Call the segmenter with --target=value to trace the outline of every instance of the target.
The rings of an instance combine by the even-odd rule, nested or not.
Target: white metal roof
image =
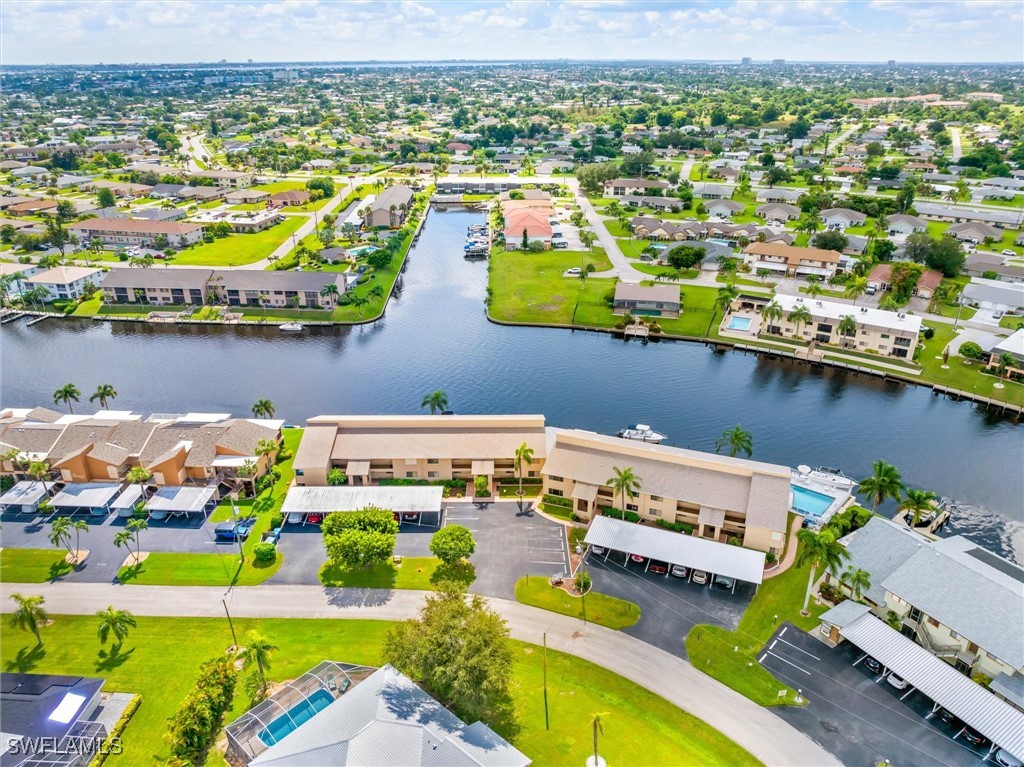
[[[166,486],[158,489],[156,493],[147,501],[146,508],[150,511],[185,512],[198,512],[203,510],[205,506],[214,496],[216,491],[215,487],[190,487]]]
[[[444,488],[440,486],[338,486],[314,487],[296,486],[289,490],[281,511],[286,514],[294,512],[305,513],[311,512],[326,513],[337,511],[354,511],[371,506],[403,512],[440,512]]]
[[[840,634],[977,731],[1018,758],[1024,760],[1024,714],[997,697],[948,664],[871,614],[866,614],[840,629]]]
[[[120,509],[134,508],[142,493],[142,489],[140,485],[136,484],[131,484],[110,504],[110,508],[115,510]]]
[[[44,497],[47,492],[53,488],[54,482],[41,482],[33,480],[24,480],[18,482],[0,497],[0,505],[4,506],[13,505],[27,505],[36,503]]]
[[[641,556],[655,560],[688,567],[757,584],[762,583],[765,553],[648,526],[599,516],[594,519],[586,536],[585,543]]]
[[[106,506],[118,493],[121,487],[120,483],[75,483],[66,485],[50,502],[51,506],[55,508],[97,508]]]

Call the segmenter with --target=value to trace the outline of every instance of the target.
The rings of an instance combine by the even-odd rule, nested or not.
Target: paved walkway
[[[797,533],[802,529],[803,516],[795,515],[790,526],[788,541],[785,548],[785,552],[783,560],[774,568],[764,573],[763,578],[766,580],[780,575],[789,569],[795,561],[797,555],[798,545]]]
[[[567,180],[568,185],[576,195],[576,201],[583,211],[589,223],[600,244],[604,249],[613,266],[612,270],[602,272],[601,276],[617,276],[625,282],[635,283],[645,280],[653,279],[652,275],[646,274],[635,269],[630,261],[624,255],[618,243],[604,224],[604,219],[581,190],[575,179]]]
[[[489,599],[490,604],[505,618],[515,639],[540,644],[545,633],[549,647],[593,662],[644,687],[704,721],[752,753],[767,765],[782,767],[823,767],[841,764],[837,759],[782,719],[692,667],[689,663],[628,635],[507,600]],[[225,593],[224,588],[138,586],[56,583],[52,584],[3,584],[4,596],[14,591],[42,595],[51,614],[89,615],[112,604],[141,616],[223,617],[222,598],[226,598],[234,617],[330,618],[400,620],[415,616],[427,592],[359,589],[329,589],[313,586],[267,586],[234,588]],[[5,598],[0,609],[8,613],[14,604]]]

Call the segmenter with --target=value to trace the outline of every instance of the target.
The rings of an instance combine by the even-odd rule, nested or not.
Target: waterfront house
[[[695,536],[721,542],[736,538],[744,547],[781,555],[791,502],[791,470],[784,466],[617,438],[581,430],[552,429],[546,461],[542,470],[544,493],[571,499],[574,515],[589,521],[605,507],[620,507],[623,502],[608,483],[616,468],[629,467],[642,483],[634,498],[625,497],[625,511],[635,512],[645,521],[689,524]]]
[[[549,221],[550,207],[538,208],[523,207],[509,209],[505,215],[505,225],[503,232],[507,249],[522,248],[524,235],[528,243],[539,242],[546,248],[550,248],[553,229]]]
[[[213,270],[207,268],[157,269],[114,268],[107,273],[100,284],[105,302],[115,304],[143,303],[153,305],[184,305],[201,306],[206,303],[209,280],[213,277]]]
[[[96,218],[67,224],[67,230],[77,235],[80,241],[85,242],[98,238],[106,245],[156,247],[156,239],[162,235],[171,247],[182,248],[201,241],[205,228],[202,224],[173,221],[164,221],[137,219],[116,219]]]
[[[97,286],[103,274],[102,270],[95,268],[87,267],[58,266],[47,270],[33,274],[25,278],[23,282],[31,288],[42,288],[46,290],[48,295],[46,300],[53,301],[60,299],[76,299],[84,295],[87,285]]]
[[[368,228],[382,227],[397,228],[402,225],[412,204],[414,197],[413,191],[410,187],[402,185],[394,185],[387,188],[365,207],[367,211],[363,217],[363,225]]]
[[[669,189],[669,183],[662,181],[637,178],[607,180],[604,184],[604,197],[620,198],[631,195],[638,195],[642,196],[651,194],[652,189],[662,193]]]
[[[617,282],[615,286],[613,313],[619,315],[629,314],[655,317],[678,318],[681,310],[680,290],[678,285],[651,285],[647,286],[636,283]]]
[[[988,365],[990,369],[997,369],[1002,362],[1003,355],[1007,355],[1014,361],[1006,367],[1006,374],[1019,378],[1024,377],[1024,328],[1020,328],[1009,337],[1001,340],[991,349]]]
[[[811,275],[818,276],[825,282],[835,274],[842,254],[836,251],[813,248],[804,248],[776,242],[752,242],[743,251],[745,262],[755,274],[760,269],[767,269],[773,273],[801,277]]]

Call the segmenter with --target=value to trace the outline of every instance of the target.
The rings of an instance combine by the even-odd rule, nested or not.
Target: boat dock
[[[899,511],[893,518],[894,522],[910,528],[933,539],[938,538],[938,533],[951,517],[951,513],[944,503],[939,503],[928,517],[922,517],[916,527],[912,525],[913,513],[909,511]]]

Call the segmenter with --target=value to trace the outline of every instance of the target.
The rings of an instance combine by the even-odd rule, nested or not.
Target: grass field
[[[934,323],[934,338],[924,342],[924,347],[916,360],[922,367],[922,379],[935,383],[1018,405],[1024,405],[1024,383],[1002,380],[991,374],[980,372],[984,368],[978,361],[967,365],[962,357],[950,357],[947,369],[942,369],[942,350],[956,337],[951,325]],[[995,388],[996,383],[1002,383],[1004,388]]]
[[[72,566],[65,561],[66,549],[35,549],[5,548],[0,555],[0,581],[7,583],[41,583],[58,578],[71,572]],[[88,548],[86,540],[81,548]]]
[[[255,233],[233,234],[210,243],[202,243],[178,252],[173,262],[177,265],[234,266],[252,263],[266,258],[278,247],[289,239],[290,235],[307,220],[303,217],[292,216],[265,230]]]
[[[254,500],[239,503],[241,515],[251,508],[257,522],[244,544],[245,561],[240,568],[237,546],[225,547],[225,554],[154,552],[138,566],[120,569],[119,580],[126,584],[149,585],[206,585],[210,586],[255,585],[263,582],[280,569],[284,556],[279,552],[275,561],[268,564],[256,563],[252,554],[253,547],[258,543],[263,532],[269,530],[273,512],[280,510],[294,473],[292,467],[293,458],[277,463],[282,475],[276,484]],[[284,429],[283,434],[284,446],[294,454],[302,435],[303,429]],[[210,516],[214,521],[229,518],[225,511],[226,505],[222,505]],[[145,532],[140,537],[142,548],[145,552]]]
[[[547,576],[535,575],[522,578],[516,583],[515,592],[517,601],[525,604],[594,623],[616,630],[631,626],[640,618],[641,610],[636,604],[614,597],[594,592],[588,594],[582,598],[571,596],[562,589],[549,586]]]
[[[671,266],[642,263],[633,263],[632,265],[635,270],[657,277],[665,273],[675,274],[678,270],[678,279],[696,279],[701,272],[697,269],[686,269],[674,270]]]
[[[592,746],[588,726],[590,712],[608,712],[600,751],[610,764],[636,764],[638,752],[650,764],[726,766],[760,764],[752,755],[696,718],[621,677],[588,662],[555,651],[546,652],[546,672],[551,730],[546,732],[543,694],[544,656],[539,647],[516,642],[513,690],[520,727],[512,742],[538,765],[582,765]],[[154,764],[169,755],[163,739],[167,720],[193,685],[200,663],[222,653],[233,642],[226,619],[138,618],[138,626],[129,633],[122,652],[112,658],[100,657],[94,616],[53,616],[53,623],[41,629],[45,644],[37,649],[31,635],[10,629],[5,622],[0,632],[0,651],[5,671],[103,676],[106,690],[141,694],[143,702],[123,735],[124,756],[109,758],[108,765]],[[256,620],[235,618],[234,627],[239,636],[254,628],[277,646],[269,676],[275,680],[294,679],[325,658],[371,666],[382,663],[380,649],[390,623],[377,621],[276,619]],[[240,683],[227,724],[247,709]],[[206,765],[224,767],[223,756],[212,752]]]
[[[369,568],[346,568],[334,565],[329,562],[324,564],[320,571],[320,581],[324,586],[359,588],[434,590],[443,580],[453,580],[469,585],[475,578],[475,570],[469,562],[451,566],[445,565],[435,557],[406,557],[400,564],[386,563]]]

